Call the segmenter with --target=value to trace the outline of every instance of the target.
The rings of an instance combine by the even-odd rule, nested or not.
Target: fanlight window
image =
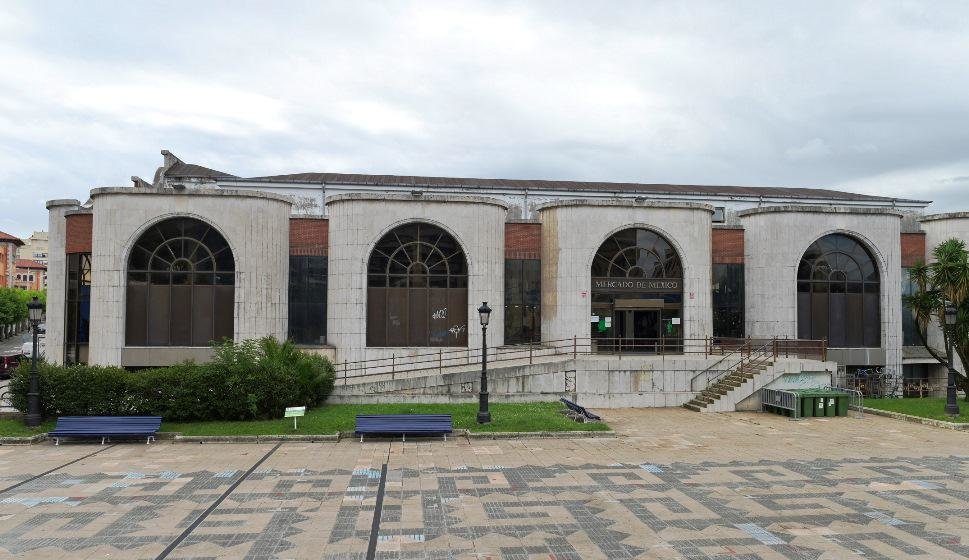
[[[193,218],[181,217],[168,219],[151,226],[135,243],[129,255],[126,312],[126,344],[130,346],[206,346],[212,342],[233,337],[234,259],[228,243],[220,233],[208,224]]]
[[[615,233],[602,244],[593,259],[592,270],[592,277],[669,278],[682,278],[682,267],[679,257],[670,243],[662,236],[650,230],[634,228]]]
[[[798,269],[798,335],[802,338],[827,339],[830,347],[880,347],[880,279],[877,264],[868,249],[854,238],[843,234],[831,234],[815,241],[804,254]]]
[[[400,226],[383,236],[374,247],[368,262],[368,297],[367,346],[464,346],[467,342],[467,266],[463,249],[455,239],[440,227],[424,223],[411,223]]]

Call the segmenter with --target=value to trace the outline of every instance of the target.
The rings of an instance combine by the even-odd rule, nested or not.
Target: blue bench
[[[570,410],[582,416],[586,419],[594,421],[601,421],[601,417],[590,412],[583,407],[569,400],[564,398],[560,398],[560,401]]]
[[[359,435],[362,443],[364,434],[402,435],[404,441],[406,441],[406,434],[429,435],[443,434],[445,442],[447,434],[453,431],[452,415],[446,414],[433,415],[429,414],[404,414],[402,415],[357,415],[355,432]]]
[[[58,418],[55,429],[48,433],[48,437],[53,437],[57,446],[61,438],[71,437],[82,438],[101,438],[102,446],[108,437],[137,436],[146,437],[149,444],[155,437],[160,429],[162,418],[157,416],[66,416]]]

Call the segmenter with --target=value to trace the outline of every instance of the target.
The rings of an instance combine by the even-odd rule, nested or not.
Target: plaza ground
[[[751,413],[700,414],[678,409],[600,410],[621,438],[490,440],[467,439],[322,443],[97,445],[83,444],[0,447],[0,488],[20,485],[0,493],[0,558],[162,558],[495,559],[660,558],[721,559],[964,558],[969,556],[969,452],[969,434],[877,417],[812,419],[795,422],[777,416]]]

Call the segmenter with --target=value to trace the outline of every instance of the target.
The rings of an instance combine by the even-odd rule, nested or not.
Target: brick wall
[[[289,245],[289,255],[324,256],[328,255],[328,220],[324,219],[300,218],[290,218]]]
[[[525,223],[505,223],[505,259],[541,259],[541,224]]]
[[[918,233],[901,233],[901,255],[902,267],[910,267],[926,260],[926,238],[925,233],[920,232]]]
[[[744,229],[712,229],[712,246],[711,248],[713,264],[740,264],[744,263]]]
[[[80,253],[92,253],[92,234],[93,214],[75,214],[66,216],[65,249],[65,254]],[[53,258],[53,254],[49,257]]]

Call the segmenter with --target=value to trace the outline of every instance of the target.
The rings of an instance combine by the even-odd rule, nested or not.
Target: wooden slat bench
[[[66,416],[58,418],[55,429],[48,433],[48,437],[54,437],[55,445],[59,445],[59,439],[68,437],[81,438],[101,438],[102,446],[108,437],[136,436],[147,437],[146,444],[154,440],[160,428],[162,419],[157,416]]]
[[[447,414],[432,415],[428,414],[405,414],[401,415],[357,415],[355,433],[359,435],[361,443],[365,434],[401,435],[405,442],[407,434],[426,435],[443,435],[445,442],[448,433],[453,432],[453,425],[452,416]]]
[[[564,398],[560,398],[560,401],[570,410],[580,415],[589,420],[596,421],[601,421],[601,417],[590,412],[583,407],[569,400]]]

